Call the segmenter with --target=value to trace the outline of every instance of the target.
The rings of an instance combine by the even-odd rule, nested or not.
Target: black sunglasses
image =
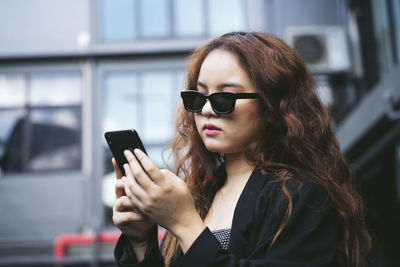
[[[255,99],[259,98],[259,93],[245,93],[223,92],[217,92],[207,95],[198,91],[194,90],[187,90],[185,91],[181,91],[181,97],[182,97],[185,109],[190,112],[201,112],[204,105],[205,105],[207,98],[210,101],[212,108],[216,114],[227,114],[233,112],[236,103],[236,99]]]

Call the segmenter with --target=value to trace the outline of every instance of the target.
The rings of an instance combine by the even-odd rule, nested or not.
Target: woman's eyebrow
[[[227,87],[232,87],[236,88],[240,90],[242,90],[245,88],[241,85],[236,83],[225,83],[218,85],[217,89],[218,88],[220,90],[222,90]]]
[[[197,86],[204,87],[202,88],[207,89],[208,88],[207,85],[203,84],[203,83],[198,81],[197,84]]]
[[[236,83],[222,83],[217,86],[217,89],[221,91],[226,88],[229,87],[231,87],[239,89],[239,90],[243,90],[245,88],[241,85]],[[208,86],[205,84],[199,81],[197,82],[197,86],[199,86],[205,89],[208,89]]]

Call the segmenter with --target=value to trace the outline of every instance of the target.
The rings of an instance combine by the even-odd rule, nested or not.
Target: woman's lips
[[[216,135],[220,130],[221,132],[221,129],[212,124],[204,124],[204,127],[203,128],[206,135]]]

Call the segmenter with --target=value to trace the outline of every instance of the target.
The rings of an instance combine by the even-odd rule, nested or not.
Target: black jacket
[[[336,259],[335,255],[338,230],[338,225],[336,214],[330,205],[329,197],[325,189],[320,186],[310,182],[293,181],[286,183],[293,199],[293,206],[290,218],[286,226],[272,247],[270,245],[278,229],[286,211],[288,200],[285,196],[278,181],[264,176],[256,169],[251,175],[238,201],[234,214],[232,225],[230,243],[227,251],[222,249],[221,245],[208,228],[203,231],[184,255],[181,250],[170,266],[217,266],[226,267],[230,266],[243,267],[267,266],[280,267],[302,266],[306,267],[321,266],[335,266]],[[152,240],[146,252],[145,259],[139,264],[126,237],[122,234],[118,241],[115,250],[115,258],[119,266],[155,267],[164,266],[162,257],[159,250],[157,239],[157,229],[154,228]]]

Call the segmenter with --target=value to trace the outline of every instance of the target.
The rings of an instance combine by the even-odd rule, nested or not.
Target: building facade
[[[352,165],[356,177],[367,201],[372,228],[380,241],[376,253],[376,266],[395,266],[399,259],[395,252],[400,247],[391,240],[400,235],[393,225],[399,222],[400,180],[399,110],[400,4],[397,0],[99,0],[2,0],[0,6],[0,266],[35,265],[44,266],[56,263],[112,266],[112,243],[104,245],[97,239],[82,246],[73,243],[62,257],[57,258],[54,245],[60,236],[75,234],[98,236],[105,233],[118,231],[111,222],[111,209],[113,201],[113,179],[111,157],[103,137],[104,131],[128,128],[137,129],[151,158],[162,168],[168,161],[166,148],[174,133],[174,121],[177,108],[180,104],[179,91],[185,88],[185,67],[187,56],[199,45],[211,38],[226,32],[244,30],[269,32],[286,40],[305,56],[311,47],[311,57],[306,59],[319,82],[320,94],[332,112],[339,140]],[[337,61],[337,54],[346,57]],[[385,221],[377,222],[383,216]]]

